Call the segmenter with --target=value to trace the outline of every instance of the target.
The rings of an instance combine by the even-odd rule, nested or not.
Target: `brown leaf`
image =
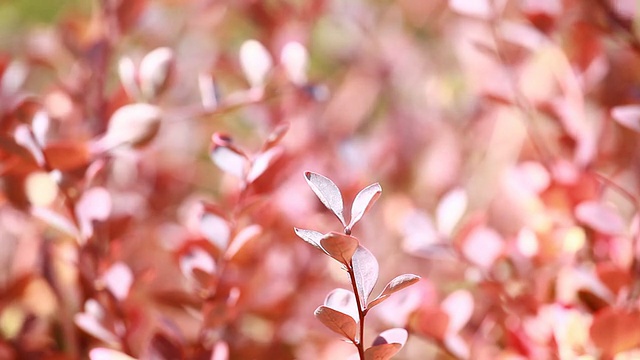
[[[317,308],[314,313],[315,317],[331,330],[343,336],[352,341],[355,341],[357,325],[354,319],[348,315],[323,305]]]

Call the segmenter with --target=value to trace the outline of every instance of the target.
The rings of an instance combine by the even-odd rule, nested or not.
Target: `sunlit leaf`
[[[383,343],[385,344],[376,345],[369,348],[365,350],[365,360],[387,360],[392,358],[402,347],[402,345],[395,343]]]
[[[452,190],[443,196],[438,205],[436,212],[436,220],[439,233],[446,236],[451,236],[454,229],[466,211],[467,205],[467,196],[465,190],[460,188]]]
[[[265,47],[259,42],[253,39],[245,41],[241,46],[240,51],[240,61],[242,69],[249,83],[253,87],[261,87],[265,84],[265,79],[272,67],[273,63],[271,56]]]
[[[269,167],[271,165],[282,155],[283,151],[282,147],[273,147],[261,153],[256,156],[256,157],[253,161],[247,175],[247,181],[252,182],[262,175]]]
[[[201,216],[199,226],[200,231],[205,238],[220,250],[226,249],[230,238],[231,231],[227,220],[220,216],[211,212],[204,212]]]
[[[307,81],[307,71],[309,54],[304,46],[298,42],[292,41],[287,43],[286,43],[281,52],[280,57],[280,61],[290,81],[297,85],[304,85]]]
[[[151,51],[144,57],[140,63],[138,76],[140,87],[142,94],[146,100],[151,100],[160,95],[167,85],[174,65],[174,51],[167,47],[161,47]]]
[[[79,328],[98,339],[106,343],[111,344],[119,344],[119,338],[112,332],[106,329],[92,314],[84,313],[79,313],[74,316],[74,322]]]
[[[314,313],[315,317],[331,330],[343,336],[352,341],[355,341],[357,325],[355,321],[351,316],[323,305],[317,308]]]
[[[396,277],[389,282],[385,287],[378,297],[377,297],[369,303],[368,308],[370,308],[378,304],[387,299],[390,295],[407,287],[419,281],[420,277],[416,275],[410,274],[404,274]]]
[[[464,327],[471,317],[474,307],[474,301],[470,292],[466,290],[462,289],[449,294],[442,302],[440,306],[441,308],[449,317],[447,332],[451,333],[455,333]]]
[[[391,344],[395,343],[400,345],[401,347],[404,346],[408,338],[408,333],[406,329],[400,328],[393,328],[384,331],[379,334],[374,340],[372,345]]]
[[[117,299],[121,301],[125,299],[128,296],[131,285],[133,284],[134,278],[132,271],[124,262],[116,262],[108,269],[102,277],[102,281],[104,281],[106,287],[113,295]]]
[[[597,231],[604,234],[615,235],[621,235],[624,231],[624,223],[621,217],[618,213],[615,208],[612,207],[597,201],[584,201],[576,206],[575,211],[575,215],[578,220]]]
[[[343,201],[341,192],[335,184],[329,179],[321,175],[311,172],[305,172],[305,179],[313,191],[324,205],[335,214],[344,226],[346,226],[343,214]]]
[[[346,227],[349,232],[353,227],[362,217],[381,195],[382,189],[378,183],[374,183],[361,190],[356,196],[353,203],[351,210],[351,217],[349,225]]]
[[[291,125],[287,122],[282,122],[277,125],[269,135],[263,145],[262,150],[263,151],[267,150],[279,144],[282,139],[287,133]]]
[[[242,154],[229,147],[223,146],[215,146],[211,152],[210,156],[215,165],[217,165],[221,170],[238,178],[242,179],[244,178],[248,163],[248,159]]]
[[[317,231],[304,229],[294,228],[296,235],[306,242],[310,244],[320,250],[328,254],[322,247],[320,244],[320,241],[325,235]]]
[[[215,272],[216,268],[215,262],[209,253],[204,250],[200,248],[196,247],[197,248],[192,248],[184,255],[180,258],[179,265],[182,272],[186,277],[191,277],[193,270],[198,269],[206,273],[211,274]]]
[[[367,249],[359,244],[352,258],[352,269],[356,282],[358,293],[363,310],[372,291],[378,279],[379,269],[379,265],[374,255]]]
[[[475,264],[485,269],[489,268],[503,252],[505,245],[501,236],[493,229],[486,226],[481,226],[474,229],[464,238],[462,246],[462,251],[465,257]]]
[[[353,292],[345,289],[340,288],[336,288],[329,293],[325,298],[324,305],[333,309],[349,315],[357,322],[359,321],[359,314],[358,310],[355,296]]]
[[[611,115],[613,119],[621,125],[637,132],[640,132],[640,105],[626,105],[614,107],[611,111]]]
[[[95,151],[98,152],[108,150],[121,145],[129,145],[133,147],[141,147],[146,145],[152,141],[159,131],[161,123],[162,113],[161,109],[157,106],[145,103],[136,103],[122,106],[112,114],[108,124],[107,132],[96,147]]]
[[[95,348],[89,351],[89,356],[90,360],[134,360],[136,359],[119,351],[113,349],[105,348]]]
[[[487,19],[491,18],[492,14],[491,1],[487,0],[476,0],[472,1],[460,0],[449,0],[449,7],[454,11],[462,15],[480,18],[483,19]]]

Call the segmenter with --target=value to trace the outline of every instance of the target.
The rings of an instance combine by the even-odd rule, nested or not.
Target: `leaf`
[[[153,100],[164,91],[168,84],[175,65],[175,57],[173,51],[169,48],[165,47],[161,47],[153,50],[146,55],[140,63],[138,76],[140,87],[142,94],[146,100]]]
[[[226,173],[230,174],[238,178],[243,179],[245,175],[246,169],[248,164],[248,160],[245,155],[237,151],[233,148],[225,146],[215,146],[211,152],[210,157],[214,164]]]
[[[335,184],[329,179],[321,175],[311,172],[305,172],[305,179],[315,194],[325,206],[335,214],[341,222],[343,226],[346,226],[343,214],[343,201],[341,192]]]
[[[450,9],[462,15],[484,19],[490,19],[492,15],[491,1],[487,0],[476,0],[472,1],[462,0],[449,0],[449,5]]]
[[[333,309],[349,315],[357,322],[359,321],[359,314],[358,310],[355,296],[353,292],[345,289],[340,288],[336,288],[327,295],[324,302],[324,305]]]
[[[355,338],[357,325],[354,319],[348,315],[323,305],[317,308],[314,313],[315,317],[331,330],[345,337],[355,343]]]
[[[244,228],[236,235],[227,249],[224,255],[225,259],[229,260],[233,258],[246,244],[253,240],[258,238],[262,234],[263,230],[261,226],[256,224],[248,226]]]
[[[320,250],[329,255],[326,250],[324,250],[320,244],[320,241],[325,235],[317,231],[295,228],[294,227],[294,231],[298,237]]]
[[[292,83],[299,86],[304,85],[307,81],[307,71],[309,59],[309,55],[305,47],[298,42],[292,41],[286,43],[282,49],[280,56],[280,62],[284,69],[287,76]]]
[[[594,344],[610,357],[618,353],[640,346],[640,328],[637,323],[640,323],[640,312],[636,311],[631,311],[608,307],[595,314],[590,330],[590,336]]]
[[[90,360],[134,360],[136,359],[123,353],[119,351],[107,348],[94,348],[89,352],[89,356]]]
[[[381,187],[377,182],[366,187],[359,192],[356,196],[353,203],[351,210],[351,217],[350,222],[346,229],[347,232],[350,232],[353,227],[362,217],[373,205],[380,196],[382,191]]]
[[[379,272],[379,265],[374,255],[363,246],[359,245],[352,257],[352,269],[356,282],[356,286],[363,310],[367,303],[367,300],[371,293],[377,281]]]
[[[107,150],[122,145],[129,145],[133,147],[143,147],[152,141],[160,130],[162,115],[162,110],[157,106],[145,103],[136,103],[122,106],[113,113],[109,121],[107,131],[103,139],[101,139],[96,149],[97,152]]]
[[[211,212],[204,212],[200,218],[199,227],[200,232],[206,239],[220,250],[222,251],[227,248],[231,232],[229,224],[227,220],[220,216]]]
[[[52,168],[64,171],[73,170],[88,165],[91,160],[91,156],[87,144],[82,142],[58,142],[56,143],[49,143],[43,150],[45,156],[49,164]]]
[[[623,221],[615,208],[601,203],[597,201],[584,201],[577,205],[575,209],[575,215],[578,220],[595,230],[603,234],[614,235],[619,235],[624,233],[624,225]]]
[[[358,239],[352,236],[336,232],[331,232],[325,235],[324,235],[320,242],[321,247],[333,258],[347,266],[349,265],[355,252],[359,245]]]
[[[449,320],[447,329],[447,333],[456,333],[464,327],[471,317],[474,307],[474,301],[470,292],[464,289],[455,291],[447,296],[447,298],[441,303],[440,308],[449,316]]]
[[[448,237],[451,236],[454,229],[466,211],[467,205],[467,196],[465,190],[460,188],[452,190],[445,194],[440,201],[436,210],[436,220],[438,231],[439,233]]]
[[[106,287],[113,295],[117,299],[121,301],[127,298],[131,285],[133,284],[134,278],[132,271],[124,262],[116,262],[108,269],[102,277],[102,281],[104,282]]]
[[[410,274],[404,274],[396,277],[389,282],[385,287],[378,297],[377,297],[372,301],[368,304],[367,308],[370,308],[378,304],[387,299],[390,295],[407,287],[419,281],[421,277],[416,275]]]
[[[492,228],[485,226],[479,226],[474,229],[464,238],[462,246],[462,251],[465,257],[475,264],[484,269],[490,268],[498,257],[501,255],[505,247],[502,237]]]
[[[111,344],[118,344],[120,340],[114,333],[108,330],[91,314],[86,313],[77,313],[74,317],[74,322],[78,327],[94,337],[106,343]]]
[[[379,334],[373,342],[372,346],[384,344],[398,344],[402,347],[406,342],[408,338],[408,333],[406,329],[400,328],[394,328],[383,331]]]
[[[253,39],[245,41],[241,46],[240,51],[240,61],[242,69],[251,87],[261,87],[264,85],[265,79],[272,67],[273,63],[271,56],[265,47],[259,42]]]
[[[250,169],[247,175],[247,182],[251,183],[259,177],[282,155],[283,151],[282,147],[273,147],[257,155],[253,161]]]
[[[388,344],[384,344],[373,346],[365,350],[365,360],[387,360],[392,358],[402,347],[400,344],[394,343],[390,344],[386,343]]]
[[[640,132],[640,105],[626,105],[614,107],[611,111],[611,115],[613,119],[621,125],[636,132]]]

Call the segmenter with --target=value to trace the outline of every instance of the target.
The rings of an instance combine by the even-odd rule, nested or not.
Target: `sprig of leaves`
[[[364,321],[368,310],[384,301],[392,294],[417,282],[421,277],[411,274],[404,274],[396,277],[388,283],[380,294],[369,302],[369,300],[379,276],[379,264],[374,255],[366,248],[351,233],[354,226],[372,206],[381,195],[382,189],[378,183],[371,184],[360,191],[354,199],[349,223],[345,222],[343,197],[340,190],[329,178],[313,172],[305,172],[305,179],[319,199],[338,219],[344,228],[344,233],[332,232],[324,234],[319,231],[293,228],[297,236],[342,264],[344,270],[348,272],[353,290],[335,289],[327,297],[324,304],[318,307],[314,313],[315,317],[331,330],[353,343],[358,350],[359,360],[372,359],[388,360],[401,349],[406,342],[408,335],[406,330],[399,328],[390,329],[383,332],[375,339],[371,347],[364,349]]]

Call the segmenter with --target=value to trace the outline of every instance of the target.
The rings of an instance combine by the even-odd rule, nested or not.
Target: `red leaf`
[[[620,106],[614,107],[611,111],[611,115],[613,119],[621,125],[627,128],[635,131],[640,133],[640,105],[626,105],[624,106]]]
[[[640,316],[640,312],[636,311],[631,312],[621,309],[609,307],[596,313],[590,329],[590,335],[595,345],[599,347],[605,354],[612,356],[620,352],[625,351],[640,346]]]
[[[347,266],[349,265],[355,252],[359,245],[358,240],[354,237],[336,232],[330,232],[323,237],[320,241],[321,247],[333,258]]]
[[[402,347],[400,344],[394,343],[391,344],[387,343],[388,344],[383,344],[370,347],[370,348],[366,349],[365,354],[365,360],[387,360],[392,358]]]
[[[354,342],[356,333],[357,325],[354,319],[348,315],[323,305],[317,308],[314,313],[315,317],[331,330],[341,335]]]

